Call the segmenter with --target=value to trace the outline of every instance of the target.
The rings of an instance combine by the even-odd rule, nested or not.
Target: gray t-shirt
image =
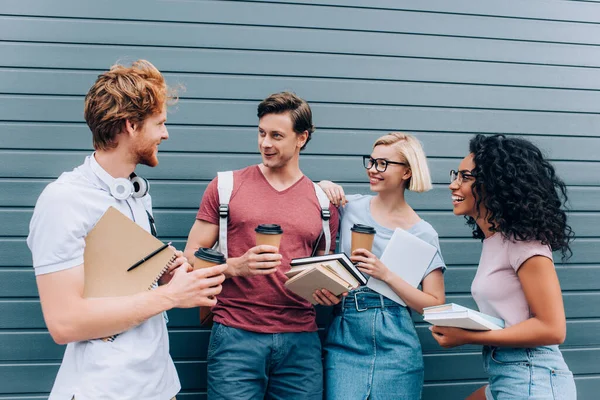
[[[351,229],[354,224],[364,224],[374,227],[376,230],[372,251],[378,258],[380,258],[394,231],[377,223],[371,215],[370,206],[372,195],[346,195],[348,202],[344,207],[340,207],[340,250],[350,256],[351,242]],[[424,278],[433,271],[441,268],[443,273],[446,268],[440,249],[438,235],[434,228],[424,220],[420,220],[406,231],[410,233],[426,242],[435,246],[438,250],[431,262],[424,275]]]

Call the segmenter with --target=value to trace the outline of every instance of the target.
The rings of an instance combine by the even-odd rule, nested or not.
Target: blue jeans
[[[284,333],[269,334],[252,332],[214,323],[209,343],[208,356],[208,385],[207,394],[209,400],[226,399],[299,399],[322,400],[323,380],[320,340],[316,332]]]
[[[334,307],[334,316],[329,326],[324,345],[325,399],[368,399],[372,400],[391,399],[402,399],[413,400],[421,398],[424,376],[423,358],[420,344],[408,309],[366,288],[360,288],[350,293],[341,303]]]
[[[484,346],[483,351],[484,370],[489,374],[489,384],[486,388],[486,396],[487,400],[522,399],[542,399],[573,400],[577,399],[575,383],[572,374],[564,361],[557,345],[532,348],[511,348]]]

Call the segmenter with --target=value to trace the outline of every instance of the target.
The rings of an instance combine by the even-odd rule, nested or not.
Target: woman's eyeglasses
[[[451,170],[450,173],[450,183],[454,183],[456,181],[458,185],[461,185],[463,181],[468,180],[475,177],[470,171],[466,170],[454,171],[456,170]]]
[[[381,172],[385,172],[389,164],[403,165],[406,166],[408,165],[406,163],[391,161],[381,158],[373,158],[370,156],[363,156],[363,163],[364,167],[368,170],[375,166],[376,171]]]

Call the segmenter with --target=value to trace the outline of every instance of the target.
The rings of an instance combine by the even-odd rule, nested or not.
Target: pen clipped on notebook
[[[170,243],[172,242],[168,242],[156,250],[141,259],[128,268],[127,271],[128,272],[134,269],[142,264],[162,251],[172,244]]]

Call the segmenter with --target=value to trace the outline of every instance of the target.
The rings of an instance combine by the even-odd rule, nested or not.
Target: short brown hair
[[[139,124],[143,124],[146,118],[154,114],[162,112],[167,103],[176,101],[175,93],[170,91],[161,73],[156,67],[146,60],[137,60],[129,67],[118,64],[113,65],[110,70],[98,76],[97,80],[88,92],[85,99],[84,114],[85,119],[93,135],[93,145],[96,150],[106,150],[117,146],[115,139],[117,134],[122,131],[126,120]]]
[[[258,105],[257,114],[259,119],[268,114],[281,114],[289,111],[294,131],[298,134],[302,134],[306,130],[308,133],[308,137],[301,150],[305,148],[307,144],[310,140],[315,128],[312,122],[312,112],[310,107],[306,101],[291,92],[279,92],[271,95],[265,99]]]

